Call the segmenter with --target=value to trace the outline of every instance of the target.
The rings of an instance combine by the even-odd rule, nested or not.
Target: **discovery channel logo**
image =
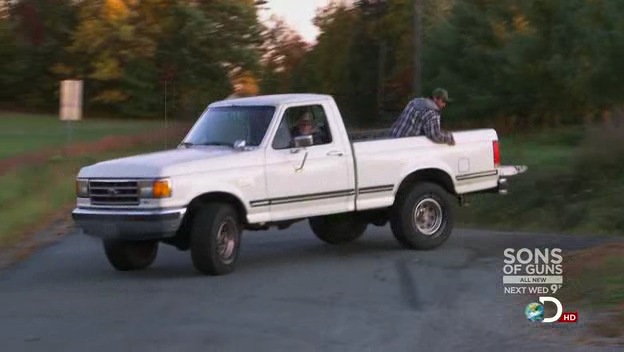
[[[544,296],[539,298],[539,302],[534,302],[530,303],[525,307],[524,312],[527,319],[532,322],[551,323],[555,322],[566,323],[576,323],[578,319],[578,312],[563,312],[563,307],[560,301],[557,298]],[[545,317],[545,313],[544,304],[547,302],[555,303],[556,309],[556,314],[551,317]]]

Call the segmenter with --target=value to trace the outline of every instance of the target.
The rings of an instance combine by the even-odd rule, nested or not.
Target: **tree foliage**
[[[455,100],[446,113],[452,120],[473,121],[477,124],[484,119],[504,119],[519,127],[531,127],[581,121],[624,103],[624,83],[618,78],[624,67],[624,27],[620,19],[624,13],[624,3],[616,0],[443,0],[425,0],[423,14],[424,48],[420,55],[423,67],[423,85],[426,93],[439,85],[447,88]],[[319,12],[316,21],[321,33],[316,44],[292,73],[293,87],[335,95],[354,124],[375,125],[384,111],[393,119],[412,97],[413,37],[412,17],[414,2],[410,0],[360,1],[351,6],[330,5]]]
[[[65,44],[69,42],[76,19],[75,9],[69,2],[49,0],[23,0],[10,5],[5,3],[3,16],[0,20],[0,52],[2,59],[0,63],[0,84],[3,88],[0,92],[0,101],[10,101],[21,105],[47,107],[55,106],[58,82],[54,70],[55,65],[65,59],[67,54],[64,50]]]
[[[194,117],[210,101],[231,95],[246,95],[297,92],[317,92],[335,96],[349,125],[387,125],[412,97],[413,63],[416,55],[422,59],[424,92],[439,86],[447,88],[456,100],[444,114],[452,120],[485,123],[484,119],[501,119],[521,128],[584,121],[624,104],[624,83],[619,78],[624,72],[624,1],[614,0],[423,0],[423,49],[417,54],[413,48],[413,0],[360,0],[352,2],[332,2],[318,11],[314,21],[320,32],[315,43],[307,43],[281,19],[275,18],[262,25],[253,0],[80,0],[20,0],[0,2],[0,85],[11,88],[0,91],[0,101],[50,109],[58,106],[58,80],[73,78],[84,79],[87,108],[133,116],[160,115],[166,107],[172,113]]]
[[[262,90],[270,92],[279,93],[293,91],[295,82],[293,75],[294,71],[301,65],[308,52],[308,45],[299,34],[287,25],[283,19],[273,16],[263,35],[262,56]]]
[[[57,106],[59,80],[71,78],[85,80],[85,103],[89,108],[132,116],[152,116],[163,112],[167,100],[168,108],[184,115],[195,114],[213,100],[225,97],[231,90],[230,73],[236,70],[259,71],[260,27],[253,2],[248,0],[175,1],[165,0],[20,0],[7,18],[0,20],[3,56],[7,58],[0,67],[0,83],[14,85],[19,89],[0,98],[45,107]],[[25,83],[37,82],[37,87]]]

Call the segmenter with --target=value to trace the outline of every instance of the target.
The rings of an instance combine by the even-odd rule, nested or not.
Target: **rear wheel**
[[[212,275],[221,275],[233,272],[239,255],[242,230],[238,218],[238,213],[231,205],[227,204],[214,203],[205,206],[201,208],[194,214],[192,227],[190,236],[192,241],[190,245],[192,262],[196,269],[203,274]]]
[[[158,241],[134,241],[116,240],[104,240],[103,244],[106,256],[109,262],[116,270],[123,271],[128,271],[145,269],[153,263],[157,255],[158,249]]]
[[[416,249],[432,249],[440,246],[447,241],[452,232],[455,218],[455,211],[451,195],[439,185],[431,183],[419,183],[399,196],[392,210],[391,219],[391,228],[396,239],[405,247]]]
[[[354,241],[363,235],[368,225],[367,223],[361,220],[354,214],[337,214],[333,215],[323,216],[310,218],[309,221],[310,226],[315,235],[324,242],[332,244],[340,244]]]

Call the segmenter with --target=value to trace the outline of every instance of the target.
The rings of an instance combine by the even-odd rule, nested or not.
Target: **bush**
[[[618,177],[624,173],[624,125],[605,125],[598,127],[590,127],[587,132],[586,136],[580,146],[577,161],[575,165],[575,174],[582,180],[611,180]]]
[[[503,163],[529,165],[528,173],[512,178],[510,195],[503,197],[488,195],[471,196],[473,206],[460,210],[460,218],[464,225],[515,230],[544,231],[591,234],[614,234],[621,235],[624,231],[624,149],[624,125],[611,125],[599,127],[560,129],[521,138],[507,139]]]

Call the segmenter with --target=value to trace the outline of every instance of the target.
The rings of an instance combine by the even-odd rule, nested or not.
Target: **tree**
[[[150,115],[163,108],[164,93],[167,88],[167,98],[174,102],[168,106],[184,116],[194,116],[212,100],[223,98],[232,89],[228,77],[229,73],[239,69],[257,70],[259,38],[259,27],[253,2],[242,0],[235,1],[217,0],[207,2],[189,1],[145,0],[141,1],[99,0],[82,4],[80,24],[70,51],[86,55],[91,63],[85,73],[86,78],[90,80],[94,94],[89,98],[104,107],[129,115]]]
[[[262,61],[263,67],[262,78],[262,91],[268,93],[284,93],[293,91],[293,75],[298,69],[308,52],[308,45],[299,34],[287,25],[283,19],[273,16],[270,20],[271,23],[263,35],[264,40],[262,48],[263,54]]]
[[[3,2],[6,16],[0,19],[0,50],[3,59],[0,63],[0,84],[4,87],[12,87],[0,92],[0,100],[8,101],[34,108],[49,108],[58,106],[57,94],[59,76],[53,71],[54,66],[65,59],[65,53],[64,48],[71,39],[71,34],[75,26],[76,10],[72,4],[66,1],[44,0],[23,0],[9,6],[7,2]]]

